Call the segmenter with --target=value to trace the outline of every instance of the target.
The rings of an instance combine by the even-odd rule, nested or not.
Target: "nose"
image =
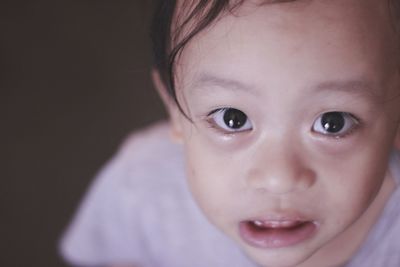
[[[254,164],[249,170],[246,176],[246,182],[247,186],[258,191],[279,195],[306,190],[310,188],[316,181],[316,174],[310,166],[305,163],[306,153],[303,149],[296,147],[289,143],[285,144],[280,142],[269,145],[267,145],[263,148],[258,148],[255,154]]]

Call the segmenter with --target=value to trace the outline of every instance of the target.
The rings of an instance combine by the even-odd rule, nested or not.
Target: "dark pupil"
[[[332,133],[336,133],[343,129],[345,122],[343,114],[340,112],[331,112],[323,114],[321,121],[323,128],[328,132]]]
[[[247,121],[247,117],[244,113],[239,110],[235,109],[227,109],[224,114],[224,117],[223,117],[225,124],[229,127],[233,129],[237,129],[242,127],[246,122]]]

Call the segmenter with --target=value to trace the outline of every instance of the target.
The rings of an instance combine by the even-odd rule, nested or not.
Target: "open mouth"
[[[286,247],[298,244],[312,237],[317,229],[317,224],[311,221],[289,220],[247,220],[249,221],[244,221],[239,224],[239,232],[242,239],[251,246],[262,248],[277,248]]]

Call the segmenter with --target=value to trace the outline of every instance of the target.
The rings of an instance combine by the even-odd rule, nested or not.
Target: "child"
[[[400,162],[395,148],[400,148],[400,100],[398,2],[385,0],[201,1],[164,1],[160,2],[153,29],[155,56],[154,82],[170,114],[170,122],[159,124],[133,136],[124,143],[119,153],[102,171],[96,180],[62,242],[62,253],[72,264],[111,266],[120,264],[142,267],[248,267],[252,266],[285,267],[293,266],[306,267],[396,267],[400,266],[400,192],[397,185],[400,180]],[[169,141],[168,132],[174,141]]]

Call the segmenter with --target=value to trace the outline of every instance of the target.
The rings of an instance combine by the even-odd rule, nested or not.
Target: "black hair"
[[[178,101],[175,88],[174,65],[177,58],[191,39],[218,19],[226,11],[231,12],[237,7],[241,5],[245,0],[182,0],[182,4],[185,11],[179,13],[187,13],[186,17],[177,19],[174,18],[177,4],[177,0],[156,0],[156,7],[151,28],[151,36],[153,47],[153,64],[155,69],[159,72],[161,79],[169,94],[175,102],[182,113],[190,120],[183,111]],[[388,5],[394,20],[396,31],[398,31],[400,22],[400,0],[388,0]],[[297,0],[265,0],[261,3],[273,3],[292,2]],[[186,29],[194,19],[196,21],[190,29]],[[187,33],[183,36],[181,36],[184,31]],[[178,24],[173,25],[174,21]]]
[[[153,60],[154,68],[159,72],[161,79],[169,94],[175,102],[184,115],[185,114],[178,102],[175,88],[174,69],[174,64],[183,49],[192,38],[211,24],[226,10],[232,11],[236,7],[243,3],[245,0],[238,0],[234,1],[228,0],[197,0],[191,1],[185,0],[184,4],[184,9],[189,9],[188,15],[184,18],[174,19],[174,14],[176,7],[176,0],[158,0],[151,28],[151,36],[153,47]],[[196,18],[196,22],[185,36],[181,36],[183,30]],[[179,25],[172,26],[173,20],[179,21]]]

